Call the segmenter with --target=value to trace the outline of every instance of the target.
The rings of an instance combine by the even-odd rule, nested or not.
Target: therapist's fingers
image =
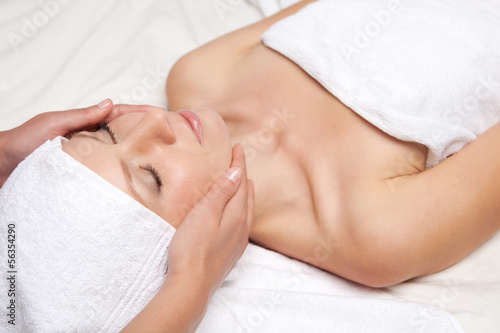
[[[240,184],[235,195],[230,200],[227,204],[224,209],[220,226],[220,232],[226,243],[225,246],[231,247],[233,251],[225,253],[226,261],[231,264],[227,266],[224,276],[227,276],[243,253],[249,241],[249,227],[253,221],[253,190],[249,188],[247,178],[245,156],[241,145],[237,144],[233,149],[233,158],[232,167],[236,167],[242,169]],[[251,205],[252,212],[249,211]]]
[[[62,111],[45,112],[37,115],[18,127],[10,131],[20,137],[15,141],[18,141],[18,149],[26,150],[30,152],[47,140],[51,140],[58,136],[64,136],[68,137],[74,132],[84,129],[89,129],[93,127],[98,127],[99,122],[103,121],[113,108],[111,100],[107,99],[96,105],[85,108]]]
[[[221,225],[228,224],[226,227],[230,232],[234,232],[234,223],[244,223],[246,229],[246,221],[248,214],[248,189],[246,167],[245,155],[241,144],[236,144],[233,148],[233,160],[231,166],[233,168],[237,168],[241,170],[240,179],[240,184],[237,191],[224,208],[224,215],[221,221]]]
[[[241,249],[240,240],[236,241],[228,237],[227,228],[221,228],[221,219],[229,219],[237,222],[238,216],[233,216],[234,212],[225,210],[226,205],[237,191],[241,183],[241,176],[237,176],[242,172],[239,168],[230,168],[224,175],[220,176],[204,198],[197,203],[184,219],[178,228],[169,246],[168,259],[168,274],[182,276],[194,273],[201,277],[206,283],[205,287],[209,289],[211,293],[218,287],[234,264],[234,256],[241,256]]]
[[[75,109],[64,111],[57,111],[41,113],[27,121],[22,125],[5,132],[1,135],[5,138],[10,138],[6,141],[10,144],[6,147],[0,147],[3,155],[0,165],[0,170],[4,177],[9,175],[18,164],[21,161],[43,143],[48,140],[51,140],[58,136],[63,136],[70,138],[72,134],[81,130],[93,130],[98,128],[100,123],[105,122],[109,122],[118,117],[124,114],[132,112],[145,112],[157,107],[146,105],[116,105],[115,107],[110,99],[106,99],[96,105],[84,108]]]
[[[160,109],[164,110],[163,108],[155,107],[157,106],[145,105],[137,105],[121,104],[117,104],[119,105],[114,105],[111,111],[103,121],[106,123],[108,123],[114,119],[128,113],[143,113],[147,112],[152,109]]]
[[[113,109],[113,102],[109,99],[105,99],[98,104],[88,107],[63,111],[53,112],[47,113],[51,117],[47,119],[52,122],[52,129],[57,132],[57,135],[62,135],[66,136],[74,132],[81,130],[91,130],[97,128],[99,123],[105,120]]]
[[[233,200],[236,196],[243,197],[241,187],[244,186],[244,191],[246,194],[246,167],[244,161],[244,154],[241,145],[237,144],[233,149],[233,160],[229,169],[221,176],[220,176],[210,188],[208,192],[190,211],[182,223],[181,226],[187,222],[190,224],[200,223],[205,225],[210,223],[217,227],[225,220],[234,220],[242,210],[241,204],[242,200],[239,198],[239,207],[235,207],[231,210],[226,209],[229,202]],[[233,202],[232,206],[237,206],[238,204]]]
[[[233,149],[233,162],[225,174],[218,178],[203,199],[198,202],[178,227],[170,245],[168,257],[170,274],[184,273],[196,271],[199,276],[203,276],[212,291],[220,285],[242,254],[248,243],[248,193],[246,175],[246,168],[244,164],[244,154],[241,145],[236,145]]]
[[[254,218],[255,197],[255,185],[253,181],[254,180],[247,180],[248,196],[248,203],[247,220],[247,224],[248,230],[249,232],[253,224]]]
[[[227,204],[237,192],[241,183],[242,169],[237,167],[232,167],[227,170],[223,176],[219,177],[209,190],[205,197],[198,202],[193,209],[190,214],[197,214],[201,213],[204,214],[209,213],[221,217],[225,209]],[[218,220],[212,221],[218,225],[221,221],[220,217]]]
[[[248,215],[248,192],[247,175],[245,155],[241,144],[236,144],[233,148],[233,159],[231,167],[235,168],[235,167],[241,170],[241,183],[235,195],[231,199],[225,208],[225,212],[231,213],[231,216],[234,218],[238,217],[239,220],[245,220]],[[227,222],[228,223],[234,223],[233,220],[223,219],[221,223]]]
[[[69,137],[74,132],[82,130],[94,130],[98,128],[100,123],[108,123],[120,116],[128,113],[139,112],[143,113],[157,107],[149,105],[129,105],[125,104],[113,105],[113,102],[109,99],[105,99],[99,103],[89,107],[64,111],[54,112],[47,113],[47,120],[51,122],[51,127],[56,134],[55,136],[60,135]]]
[[[219,177],[202,200],[195,206],[195,210],[208,210],[217,215],[221,216],[225,211],[227,204],[237,196],[241,197],[242,196],[241,192],[246,192],[246,168],[243,150],[240,144],[238,144],[233,147],[233,160],[229,169],[225,172],[223,176]],[[232,217],[242,210],[237,211],[239,212],[231,212]],[[225,220],[220,218],[219,224]]]

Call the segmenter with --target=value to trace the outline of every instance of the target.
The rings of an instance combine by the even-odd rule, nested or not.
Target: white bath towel
[[[152,298],[164,281],[167,265],[167,249],[175,230],[168,223],[121,191],[105,181],[61,150],[61,137],[44,144],[19,165],[0,191],[0,264],[2,275],[0,280],[2,315],[0,321],[0,332],[116,332],[127,324]]]
[[[320,0],[307,6],[296,14],[274,24],[262,37],[264,44],[281,53],[296,63],[345,104],[365,119],[386,133],[401,140],[421,143],[429,148],[426,167],[431,167],[462,148],[500,120],[500,17],[491,14],[475,4],[473,0]]]
[[[360,286],[308,265],[254,245],[250,244],[236,267],[215,295],[197,332],[257,332],[261,333],[288,332],[292,333],[315,332],[339,332],[393,333],[465,332],[450,314],[426,304],[409,302],[390,296],[382,291]]]

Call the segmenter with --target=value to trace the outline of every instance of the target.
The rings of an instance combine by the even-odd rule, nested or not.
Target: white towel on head
[[[305,7],[298,13],[278,22],[262,35],[263,44],[281,53],[296,63],[346,105],[365,119],[386,133],[401,140],[421,143],[429,148],[427,167],[431,167],[462,148],[490,127],[500,121],[500,18],[485,11],[470,0],[320,0]]]
[[[2,275],[7,274],[14,277],[11,282],[2,276],[0,284],[4,301],[7,295],[3,292],[10,288],[14,292],[6,301],[14,300],[15,326],[8,323],[11,318],[4,315],[0,323],[0,332],[116,332],[126,325],[152,298],[164,281],[167,265],[167,249],[175,229],[158,216],[124,193],[107,182],[62,151],[60,137],[42,145],[18,166],[0,191],[0,256]],[[15,244],[15,263],[7,267],[8,250],[6,244]],[[9,238],[9,229],[14,231],[15,238]]]

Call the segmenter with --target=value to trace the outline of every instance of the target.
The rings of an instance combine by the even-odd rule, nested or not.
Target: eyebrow
[[[128,189],[133,193],[135,197],[139,202],[145,206],[147,205],[142,197],[136,190],[132,180],[130,169],[122,159],[120,159],[120,164],[121,168],[126,180]],[[94,136],[88,135],[80,132],[73,135],[73,137],[78,136],[82,136],[86,138],[91,139],[100,143],[108,143]]]
[[[155,182],[157,189],[157,194],[160,194],[163,183],[162,179],[157,169],[153,166],[151,164],[147,164],[146,168],[141,166],[140,168],[149,172],[155,181]],[[106,123],[102,123],[100,126],[102,130],[104,130],[110,137],[113,143],[116,144],[118,143],[116,137],[115,133],[112,130]]]

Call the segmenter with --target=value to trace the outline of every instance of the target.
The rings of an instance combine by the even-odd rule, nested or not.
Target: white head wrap
[[[0,324],[0,331],[33,332],[111,332],[120,330],[147,304],[163,283],[167,267],[167,249],[175,230],[171,225],[62,151],[61,144],[64,138],[59,137],[45,143],[23,161],[12,174],[0,191],[0,256],[2,276],[0,284],[4,301],[2,307],[14,304],[14,308],[7,309],[7,319],[4,314]],[[13,317],[15,326],[8,323]],[[13,291],[7,295],[4,290]]]

